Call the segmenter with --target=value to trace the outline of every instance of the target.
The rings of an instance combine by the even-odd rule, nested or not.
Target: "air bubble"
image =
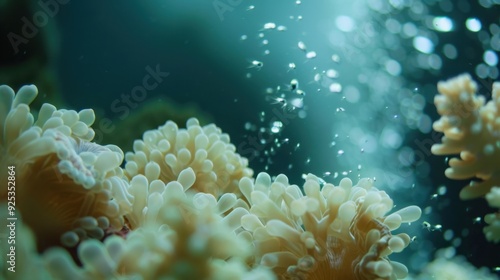
[[[300,41],[298,43],[298,48],[303,51],[306,51],[306,46],[304,42]]]
[[[468,18],[465,24],[467,28],[468,29],[473,32],[477,32],[481,30],[482,26],[482,25],[479,19],[475,18]]]
[[[342,90],[342,85],[339,83],[333,83],[331,84],[330,84],[329,88],[330,92],[337,93],[341,92]]]
[[[275,133],[279,133],[281,130],[283,126],[283,123],[279,121],[274,121],[272,124],[271,128],[271,132]]]
[[[274,29],[276,28],[276,24],[272,22],[271,22],[264,24],[264,28],[265,30]]]
[[[337,71],[333,69],[328,69],[326,72],[326,76],[330,78],[337,78],[339,75],[338,71]]]
[[[316,57],[317,55],[318,54],[314,51],[311,51],[306,53],[306,58],[311,59]]]

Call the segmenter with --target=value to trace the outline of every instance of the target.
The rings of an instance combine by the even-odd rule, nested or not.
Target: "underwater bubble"
[[[415,95],[412,96],[410,102],[411,100],[411,107],[417,110],[421,110],[424,109],[426,101],[424,96],[420,94],[418,94],[418,88],[415,88],[414,91]]]
[[[425,14],[427,12],[427,8],[424,3],[423,3],[419,1],[415,1],[410,7],[411,11],[415,14],[418,15]]]
[[[283,127],[283,123],[279,121],[274,121],[271,126],[271,132],[275,133],[279,133]]]
[[[494,49],[496,51],[500,51],[500,32],[492,36],[491,41],[490,39],[490,44],[493,50]]]
[[[494,35],[495,34],[499,34],[500,32],[500,26],[494,23],[492,23],[491,25],[490,23],[489,30],[490,28],[490,33]],[[500,0],[499,0],[499,4],[500,4]]]
[[[387,30],[391,33],[396,34],[401,32],[402,27],[399,21],[396,20],[392,18],[390,18],[385,21],[385,26]]]
[[[342,85],[339,83],[335,83],[337,82],[330,84],[329,88],[330,92],[337,93],[341,92],[342,90]]]
[[[383,146],[393,149],[398,149],[401,145],[403,141],[403,139],[401,135],[394,129],[390,127],[386,126],[383,130],[380,137],[381,142]]]
[[[300,41],[298,43],[298,48],[303,51],[306,51],[306,46],[304,42]]]
[[[296,150],[300,149],[300,143],[297,143],[294,148],[294,151],[298,151]]]
[[[443,32],[448,32],[452,31],[454,27],[453,22],[450,18],[446,17],[435,17],[432,22],[432,26],[436,31]]]
[[[417,27],[413,23],[409,22],[410,23],[405,23],[403,26],[403,33],[408,37],[413,37],[417,35],[418,31]]]
[[[316,57],[317,55],[318,54],[314,51],[311,51],[306,53],[306,58],[311,59]]]
[[[389,0],[390,5],[396,9],[402,9],[405,5],[405,1],[401,0]]]
[[[438,188],[437,193],[440,195],[445,195],[447,191],[446,185],[445,187],[444,185],[439,187]]]
[[[477,32],[481,30],[482,26],[482,25],[479,19],[475,18],[468,18],[465,23],[467,28],[468,29],[473,32]]]
[[[317,73],[314,75],[314,80],[315,82],[319,82],[321,79],[321,74]]]
[[[456,250],[455,247],[449,247],[442,249],[440,252],[441,255],[442,253],[442,256],[448,259],[449,259],[453,258],[456,254]]]
[[[351,103],[357,103],[359,100],[361,95],[359,90],[356,87],[352,86],[347,86],[344,92],[344,96],[345,96],[347,101]]]
[[[435,54],[433,54],[428,57],[428,65],[433,69],[437,70],[441,69],[442,65],[442,61],[439,55]]]
[[[355,22],[352,18],[348,16],[342,15],[343,16],[338,16],[335,21],[335,23],[337,27],[340,31],[346,32],[350,32],[354,30],[355,26]]]
[[[418,36],[413,39],[413,44],[414,48],[423,53],[429,54],[433,52],[434,48],[434,44],[433,43],[429,38],[422,36]]]
[[[287,29],[287,27],[282,25],[278,26],[277,26],[276,30],[279,31],[286,31]]]
[[[462,239],[457,237],[458,238],[452,239],[454,240],[450,243],[454,246],[453,247],[457,248],[461,246],[459,245],[462,245]]]
[[[250,66],[249,64],[248,68],[257,68],[255,69],[259,70],[263,67],[264,63],[260,61],[256,60],[252,60]]]
[[[489,8],[488,9],[492,7],[492,6],[496,4],[500,4],[500,2],[497,0],[479,0],[479,4],[485,8]]]
[[[494,80],[497,80],[500,75],[500,71],[499,71],[498,67],[490,67],[490,72],[489,77]]]
[[[447,12],[447,13],[452,12],[454,7],[453,8],[453,3],[451,1],[447,0],[445,1],[439,1],[439,5],[442,11]]]
[[[268,22],[270,23],[265,23],[263,29],[265,30],[274,29],[276,28],[276,24],[272,22]]]
[[[248,122],[247,121],[244,125],[244,129],[247,130],[251,130],[253,126],[252,123]]]
[[[393,76],[399,76],[401,73],[401,65],[397,61],[390,59],[386,61],[385,66],[387,72]]]
[[[483,63],[480,64],[475,67],[475,72],[477,76],[483,79],[487,78],[489,74],[489,67]]]
[[[498,63],[498,58],[497,54],[493,51],[492,50],[488,50],[484,52],[483,56],[483,60],[490,66],[496,66]]]
[[[432,129],[432,119],[427,115],[422,115],[419,121],[418,125],[418,129],[423,133],[429,133]]]
[[[340,62],[340,56],[336,54],[333,54],[331,57],[332,61],[336,62],[336,63]]]
[[[333,69],[328,69],[326,72],[326,76],[330,78],[337,78],[339,75],[338,71],[337,71]]]
[[[458,54],[457,50],[455,46],[451,44],[445,44],[443,47],[443,52],[446,57],[450,59],[456,59],[458,55]]]
[[[291,100],[290,98],[289,104],[296,108],[303,108],[304,104],[303,102],[303,98],[292,98]],[[301,94],[304,95],[305,95],[305,93]]]

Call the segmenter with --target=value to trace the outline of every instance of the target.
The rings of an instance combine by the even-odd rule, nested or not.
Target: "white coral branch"
[[[438,90],[440,94],[435,97],[434,103],[441,118],[434,123],[433,127],[436,131],[444,133],[441,143],[433,145],[431,151],[437,155],[450,155],[457,154],[461,156],[450,159],[449,163],[450,167],[444,172],[447,177],[453,179],[477,179],[462,189],[459,196],[463,199],[470,199],[485,196],[492,207],[500,207],[500,195],[498,189],[500,185],[500,82],[493,83],[492,99],[485,104],[485,97],[477,95],[477,85],[467,73],[443,82],[438,83]],[[500,242],[500,222],[497,214],[490,214],[485,217],[485,221],[490,225],[483,229],[489,241]]]

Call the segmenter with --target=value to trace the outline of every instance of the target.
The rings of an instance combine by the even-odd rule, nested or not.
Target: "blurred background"
[[[499,78],[498,59],[500,48],[500,0],[465,1],[411,0],[360,0],[346,1],[306,0],[246,1],[242,0],[56,1],[2,0],[0,4],[1,41],[0,66],[0,84],[7,84],[17,89],[24,84],[35,83],[39,88],[38,106],[46,102],[73,109],[93,108],[96,112],[96,142],[117,144],[126,152],[145,130],[156,128],[170,118],[182,126],[189,117],[197,117],[204,123],[213,122],[230,136],[239,153],[250,160],[249,165],[257,172],[265,171],[273,175],[285,173],[293,184],[302,185],[303,174],[314,173],[332,184],[347,176],[355,181],[364,177],[376,178],[376,186],[388,192],[398,209],[414,203],[425,211],[421,221],[401,229],[417,237],[409,249],[395,258],[407,265],[411,272],[420,271],[438,249],[449,247],[478,267],[485,266],[491,271],[499,270],[500,246],[485,242],[482,217],[490,211],[484,199],[463,202],[458,199],[458,192],[467,182],[450,181],[444,177],[447,158],[430,155],[430,147],[442,137],[432,130],[432,122],[438,119],[433,103],[437,82],[467,72],[478,82],[480,95],[491,96],[491,84]]]

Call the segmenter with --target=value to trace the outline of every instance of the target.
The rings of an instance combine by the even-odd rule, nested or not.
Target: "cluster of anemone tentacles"
[[[0,86],[0,154],[2,167],[14,166],[16,171],[16,210],[19,218],[18,236],[26,241],[17,245],[18,272],[13,278],[21,279],[128,279],[136,277],[145,279],[402,279],[408,272],[404,265],[389,259],[389,254],[400,252],[411,242],[406,233],[393,233],[401,224],[417,220],[422,212],[417,206],[409,206],[393,213],[393,201],[385,192],[375,188],[371,179],[362,179],[356,184],[346,177],[337,185],[324,182],[312,174],[307,175],[302,187],[290,183],[284,174],[273,177],[261,172],[254,178],[247,160],[238,154],[228,135],[214,125],[201,126],[196,119],[190,119],[184,129],[169,120],[157,129],[145,132],[142,139],[134,142],[133,151],[124,154],[119,147],[112,145],[103,146],[92,142],[94,132],[91,126],[95,118],[92,110],[73,111],[56,108],[49,104],[43,105],[35,118],[28,107],[38,94],[35,86],[25,86],[16,93],[8,86]],[[8,192],[4,188],[0,192],[1,208],[7,202]],[[2,266],[2,276],[13,276]],[[8,179],[2,174],[0,179],[4,182]]]

